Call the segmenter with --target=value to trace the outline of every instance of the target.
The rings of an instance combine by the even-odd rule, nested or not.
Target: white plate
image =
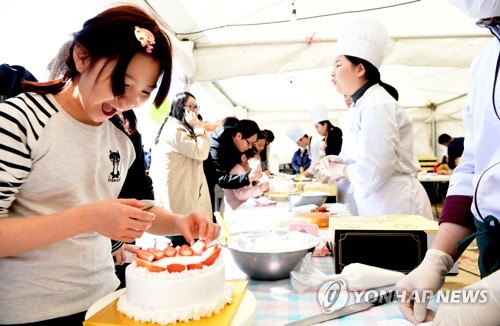
[[[244,294],[241,302],[232,321],[231,326],[240,326],[253,325],[256,318],[256,299],[254,295],[250,290],[246,290]],[[122,294],[124,293],[126,289],[121,289],[111,293],[103,297],[94,303],[88,310],[86,314],[85,319],[89,318],[112,302]]]

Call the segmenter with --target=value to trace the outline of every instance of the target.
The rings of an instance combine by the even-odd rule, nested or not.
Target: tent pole
[[[431,119],[431,144],[434,155],[437,159],[437,155],[436,136],[437,130],[436,123],[436,119],[435,114],[437,106],[433,103],[432,102],[427,105],[427,106],[431,111],[432,116]]]
[[[432,135],[431,133],[432,141],[432,148],[435,156],[437,159],[437,154],[436,137],[437,129],[436,124],[434,112],[433,111],[432,123],[431,121]]]

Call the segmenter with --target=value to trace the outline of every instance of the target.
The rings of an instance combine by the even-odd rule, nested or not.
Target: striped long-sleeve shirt
[[[128,171],[136,157],[133,144],[127,135],[109,121],[93,126],[77,122],[59,106],[52,95],[35,95],[26,93],[0,104],[0,218],[29,218],[33,216],[42,215],[99,200],[119,197]],[[23,323],[53,318],[84,311],[94,302],[116,288],[119,282],[114,273],[114,265],[110,255],[111,244],[109,239],[94,232],[78,235],[51,245],[17,256],[0,258],[0,324]],[[20,237],[29,237],[29,234],[19,234]]]

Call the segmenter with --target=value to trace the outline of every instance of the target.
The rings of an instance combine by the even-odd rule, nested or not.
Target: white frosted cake
[[[126,270],[126,292],[119,298],[117,306],[119,311],[129,318],[139,322],[157,323],[161,325],[172,324],[209,317],[215,313],[219,313],[225,305],[232,302],[232,285],[225,282],[225,267],[223,259],[219,256],[220,248],[216,245],[206,250],[207,254],[203,253],[184,256],[179,254],[184,246],[177,250],[175,256],[170,257],[159,254],[153,258],[145,256],[145,250],[153,253],[154,249],[138,250],[136,261],[128,266]]]

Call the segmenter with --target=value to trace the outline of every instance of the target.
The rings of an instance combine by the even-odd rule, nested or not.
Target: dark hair
[[[253,147],[249,149],[242,153],[247,157],[247,159],[253,158],[257,153],[258,153],[256,149]]]
[[[438,138],[438,143],[442,145],[444,145],[451,140],[452,137],[449,135],[445,133],[441,134]]]
[[[271,130],[265,129],[261,131],[264,133],[264,134],[266,138],[266,143],[270,143],[274,141],[275,137],[273,132]]]
[[[328,132],[334,129],[334,127],[330,121],[328,120],[324,120],[319,122],[318,123],[322,125],[326,124],[327,126],[327,128]]]
[[[234,127],[239,121],[239,119],[235,117],[229,116],[231,117],[227,117],[222,120],[222,126],[227,127],[225,126],[229,126]]]
[[[157,133],[155,140],[155,144],[157,144],[159,140],[162,130],[167,121],[171,117],[173,117],[180,121],[182,125],[186,127],[193,137],[194,136],[194,132],[192,127],[185,121],[185,111],[184,106],[190,96],[196,100],[195,96],[188,92],[180,92],[175,95],[175,97],[172,102],[169,115],[165,118]]]
[[[367,78],[370,83],[374,84],[378,83],[397,101],[399,97],[397,90],[392,86],[381,81],[380,73],[378,69],[372,64],[366,60],[354,56],[344,55],[348,60],[355,65],[362,64],[365,69]]]
[[[266,140],[263,150],[260,153],[260,157],[261,161],[265,162],[268,160],[267,156],[267,152],[268,144],[272,142],[274,139],[274,135],[271,130],[265,129],[263,130],[261,130],[261,132]]]
[[[243,138],[246,139],[251,137],[256,134],[260,133],[260,129],[255,121],[247,119],[243,119],[238,121],[234,127],[233,133],[233,137],[236,133],[240,132],[241,133]]]
[[[259,132],[257,134],[257,140],[262,139],[267,140],[266,133],[261,130],[259,130]]]
[[[40,83],[30,82],[24,82],[25,90],[41,94],[51,93],[55,94],[61,92],[69,81],[79,74],[76,68],[72,53],[76,43],[84,48],[92,65],[100,59],[115,60],[117,62],[112,75],[112,92],[117,97],[123,96],[125,92],[124,80],[127,68],[134,55],[140,52],[146,52],[146,50],[137,39],[135,35],[135,26],[147,29],[155,36],[155,43],[150,55],[159,62],[163,75],[153,103],[158,109],[166,98],[171,84],[172,64],[172,50],[170,40],[167,35],[156,22],[153,18],[140,8],[130,5],[112,7],[85,22],[81,30],[73,34],[73,40],[67,53],[66,68],[61,78],[54,80]]]

